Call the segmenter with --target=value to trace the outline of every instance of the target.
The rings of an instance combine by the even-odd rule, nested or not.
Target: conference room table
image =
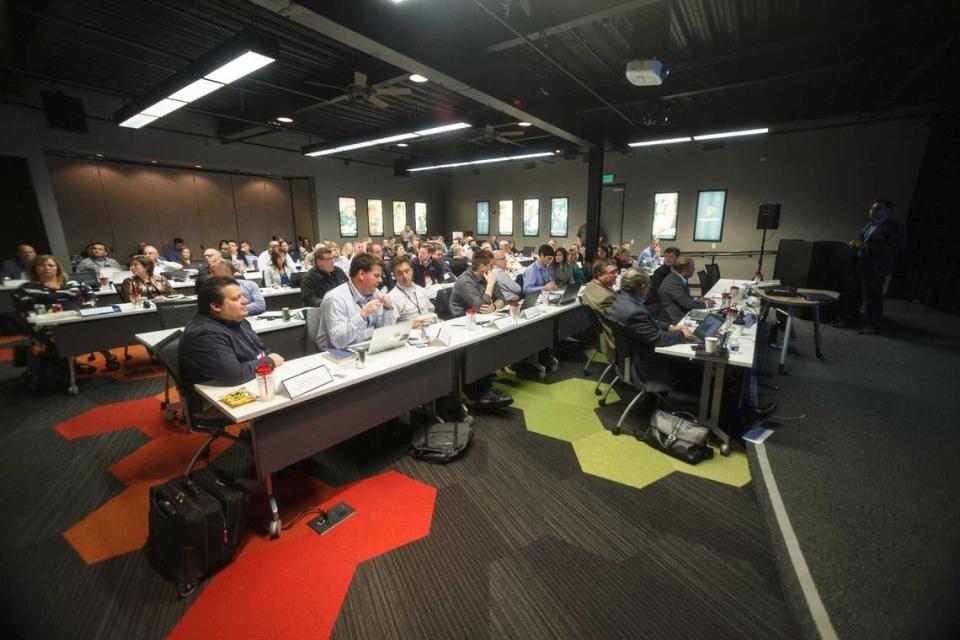
[[[685,358],[702,362],[703,368],[698,416],[700,420],[721,442],[721,453],[728,454],[730,437],[720,426],[720,413],[726,372],[728,366],[749,369],[754,366],[756,354],[756,341],[759,323],[754,323],[750,328],[742,326],[742,332],[738,337],[738,351],[734,352],[729,350],[726,356],[706,354],[705,351],[695,351],[693,343],[686,342],[666,347],[656,347],[655,353],[667,356]],[[742,292],[745,286],[753,283],[729,279],[719,279],[704,297],[712,299],[716,302],[715,307],[719,307],[723,292],[728,292],[731,286],[739,286]],[[687,322],[686,315],[681,322]]]
[[[59,355],[68,359],[69,378],[68,393],[75,395],[78,391],[74,358],[90,353],[136,344],[138,335],[163,329],[156,303],[145,309],[142,305],[135,307],[130,303],[117,303],[111,306],[115,311],[96,315],[83,315],[77,311],[50,312],[45,314],[28,316],[27,321],[37,329],[43,329],[50,332],[57,347]],[[299,308],[301,304],[299,289],[262,289],[269,310],[264,314],[279,315],[281,307]],[[186,302],[195,301],[195,296],[187,296],[178,300]],[[271,300],[275,303],[271,311]]]
[[[263,479],[272,501],[271,474],[311,456],[437,398],[459,392],[462,386],[552,345],[560,316],[578,311],[579,303],[564,306],[538,305],[527,316],[515,321],[508,315],[477,316],[485,323],[469,328],[464,317],[439,323],[440,339],[424,345],[407,344],[395,349],[366,356],[364,367],[358,369],[355,360],[334,361],[322,352],[288,360],[275,371],[276,392],[271,400],[260,400],[233,408],[223,403],[220,398],[242,387],[257,393],[257,382],[254,378],[242,385],[227,387],[196,385],[196,391],[234,423],[250,421],[253,453],[258,478]],[[324,366],[330,375],[329,383],[292,398],[282,382]],[[275,517],[270,532],[279,535]]]

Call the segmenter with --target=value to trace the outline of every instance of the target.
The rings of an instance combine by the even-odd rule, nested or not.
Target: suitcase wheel
[[[178,586],[178,597],[183,598],[187,597],[194,593],[197,589],[199,584],[199,579],[193,579],[179,585]]]

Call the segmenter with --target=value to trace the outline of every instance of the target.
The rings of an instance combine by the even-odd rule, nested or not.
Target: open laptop
[[[580,287],[576,285],[570,285],[565,288],[562,293],[558,292],[559,295],[552,295],[548,303],[551,305],[558,305],[560,306],[570,304],[577,300],[580,289]]]
[[[694,339],[699,342],[705,342],[706,338],[715,336],[724,323],[724,319],[715,314],[709,314],[701,320],[694,332]]]
[[[407,343],[412,327],[412,321],[406,321],[378,328],[375,329],[370,340],[361,342],[351,346],[355,350],[362,350],[367,352],[367,354],[373,354],[402,346]]]
[[[692,309],[687,313],[687,317],[691,320],[695,321],[699,323],[705,318],[713,312],[713,310],[709,308],[703,309]]]

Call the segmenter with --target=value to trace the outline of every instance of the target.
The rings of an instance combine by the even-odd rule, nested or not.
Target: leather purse
[[[690,464],[696,464],[703,460],[713,458],[713,450],[708,444],[709,429],[700,425],[693,419],[688,419],[681,415],[657,409],[651,417],[650,426],[643,437],[646,443],[656,449]]]

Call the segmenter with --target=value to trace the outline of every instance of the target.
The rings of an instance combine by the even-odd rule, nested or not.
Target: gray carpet
[[[960,623],[956,602],[960,592],[960,463],[960,433],[956,414],[960,392],[960,319],[908,302],[888,301],[886,332],[876,336],[861,336],[851,330],[827,328],[824,337],[825,360],[813,358],[812,324],[800,321],[795,351],[789,354],[787,375],[768,379],[780,387],[775,433],[767,442],[767,454],[789,516],[833,626],[843,639],[918,638],[954,637]],[[797,586],[788,582],[791,604],[802,606]],[[808,638],[812,635],[810,621],[798,614]],[[780,562],[784,562],[783,548],[777,545]],[[769,506],[763,498],[764,510],[769,520]],[[753,465],[754,483],[760,477]]]

